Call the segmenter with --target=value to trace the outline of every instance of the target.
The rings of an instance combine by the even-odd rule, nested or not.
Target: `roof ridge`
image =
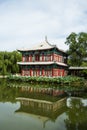
[[[48,44],[53,47],[56,47],[56,45],[53,45],[47,41]]]
[[[56,47],[56,45],[52,45],[52,44],[48,42],[47,37],[46,35],[45,37],[45,42],[49,44],[50,46],[55,47]]]

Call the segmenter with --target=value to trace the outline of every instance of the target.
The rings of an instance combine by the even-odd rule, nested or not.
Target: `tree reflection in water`
[[[66,113],[67,117],[65,121],[66,126],[67,130],[87,130],[87,104],[85,105],[82,100],[81,98],[71,98],[68,102],[68,108]]]

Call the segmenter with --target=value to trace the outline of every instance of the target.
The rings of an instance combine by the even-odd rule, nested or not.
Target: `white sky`
[[[87,32],[87,0],[0,0],[0,51],[12,51],[17,49],[26,48],[30,48],[30,47],[43,41],[44,41],[46,34],[48,38],[48,42],[52,44],[56,44],[60,49],[67,50],[68,46],[63,43],[66,41],[66,37],[72,32],[77,32],[75,33],[83,32]]]

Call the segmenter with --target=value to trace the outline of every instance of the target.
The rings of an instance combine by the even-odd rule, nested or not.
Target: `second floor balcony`
[[[67,59],[67,57],[60,56],[60,55],[53,54],[51,55],[32,55],[26,56],[22,56],[22,62],[49,62],[54,61],[64,63],[66,63]]]

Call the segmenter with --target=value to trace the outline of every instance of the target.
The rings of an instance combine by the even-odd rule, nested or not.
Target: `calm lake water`
[[[33,88],[29,85],[30,86],[25,86],[21,87],[9,85],[7,84],[10,84],[5,81],[0,80],[0,130],[87,130],[87,98],[71,97],[65,97],[59,98],[57,95],[55,96],[50,95],[49,93],[44,91],[43,93],[39,93],[43,91],[39,89],[38,90]],[[63,95],[63,91],[59,92],[60,91],[55,92],[58,94],[62,93]]]

